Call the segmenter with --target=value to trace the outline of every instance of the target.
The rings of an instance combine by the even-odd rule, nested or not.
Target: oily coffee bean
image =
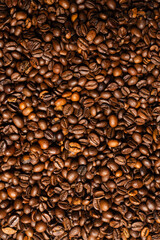
[[[126,164],[126,160],[125,157],[124,157],[120,155],[121,156],[116,156],[115,158],[115,162],[120,165],[125,165]]]
[[[143,223],[141,222],[134,222],[132,225],[132,230],[135,231],[141,231],[143,227]]]
[[[85,108],[86,107],[87,108],[93,106],[94,104],[94,100],[91,98],[87,98],[89,99],[84,100],[83,104]]]
[[[91,80],[87,82],[86,81],[85,88],[88,90],[93,90],[97,88],[98,87],[98,83],[96,81],[92,80]]]
[[[73,75],[72,71],[66,70],[68,71],[63,72],[62,75],[61,75],[63,80],[70,80],[73,76]]]
[[[0,153],[2,154],[6,151],[7,145],[7,143],[3,140],[1,140],[0,143]]]
[[[85,131],[85,127],[82,125],[77,125],[72,128],[72,132],[75,134],[83,134]]]
[[[100,144],[100,140],[98,136],[96,134],[92,133],[90,135],[89,133],[88,139],[91,145],[95,146],[95,147],[99,145]]]
[[[63,109],[64,116],[65,115],[71,115],[72,114],[74,110],[72,105],[70,104],[66,104]]]
[[[78,174],[83,176],[84,175],[85,175],[87,170],[85,166],[80,166],[78,169]]]
[[[147,237],[149,234],[149,228],[146,227],[142,229],[141,232],[141,237]]]
[[[78,38],[77,43],[78,47],[83,50],[87,50],[88,46],[89,47],[88,43],[85,39],[81,38]]]
[[[86,66],[80,66],[79,69],[80,74],[83,76],[88,74],[89,72],[89,68]]]

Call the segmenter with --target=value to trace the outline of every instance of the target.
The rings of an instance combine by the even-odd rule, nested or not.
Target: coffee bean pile
[[[120,240],[160,240],[160,0],[0,0],[0,7],[0,240],[101,240],[105,239]]]

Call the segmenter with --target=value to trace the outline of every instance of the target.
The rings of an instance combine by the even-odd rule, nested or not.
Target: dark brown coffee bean
[[[86,66],[80,66],[79,69],[80,74],[83,76],[87,75],[89,72],[89,68]]]
[[[143,229],[143,225],[145,225],[141,222],[134,222],[131,227],[133,231],[141,231]]]
[[[107,200],[103,199],[101,199],[99,205],[100,205],[100,209],[103,211],[107,211],[109,208],[109,204]]]
[[[85,166],[84,167],[83,165],[79,167],[78,170],[78,174],[82,176],[84,176],[85,175],[87,170]]]
[[[23,128],[24,124],[23,118],[17,115],[16,114],[13,118],[13,123],[19,128]]]
[[[113,0],[109,0],[107,1],[107,5],[111,10],[115,10],[116,8],[116,2]]]
[[[36,226],[36,231],[39,232],[44,232],[45,231],[47,227],[46,223],[45,223],[41,221],[37,223]]]
[[[149,234],[149,229],[146,227],[142,229],[141,232],[141,237],[147,237]]]
[[[2,154],[6,151],[7,145],[5,141],[3,140],[1,141],[0,142],[0,153]]]
[[[142,136],[138,133],[134,133],[132,137],[139,145],[142,141]]]
[[[89,81],[85,84],[85,88],[88,90],[93,90],[97,88],[98,86],[97,82],[92,80],[90,81]]]
[[[66,104],[63,109],[64,116],[65,115],[71,115],[72,114],[74,110],[72,105],[70,104]]]
[[[85,131],[85,127],[82,125],[77,125],[72,128],[72,132],[75,134],[83,134]]]
[[[88,43],[85,39],[81,38],[80,38],[77,40],[77,44],[79,48],[83,50],[87,50],[88,46],[89,47]]]
[[[95,101],[91,98],[87,98],[89,99],[84,100],[83,105],[85,105],[83,106],[87,108],[93,106],[94,102]]]
[[[100,144],[100,140],[98,136],[94,133],[90,133],[92,134],[89,134],[88,139],[90,144],[96,147]]]
[[[144,185],[143,184],[141,180],[133,180],[132,182],[132,186],[135,188],[140,188]]]
[[[18,195],[17,191],[13,188],[9,187],[7,190],[8,196],[12,199],[16,199],[17,195]]]
[[[118,123],[118,120],[116,116],[114,115],[110,115],[109,118],[109,123],[111,127],[116,127]]]
[[[58,158],[56,158],[54,162],[54,166],[58,169],[62,169],[64,167],[64,163],[62,159]]]
[[[119,165],[125,165],[126,164],[126,160],[125,157],[124,157],[120,155],[115,157],[115,162]]]
[[[68,181],[71,183],[75,181],[78,176],[78,173],[76,171],[72,171],[72,170],[68,172],[67,177]]]
[[[62,75],[61,75],[63,80],[68,80],[72,79],[73,75],[72,71],[68,71],[70,70],[63,72]]]
[[[4,209],[1,209],[0,212],[0,219],[4,219],[6,217],[7,213]]]

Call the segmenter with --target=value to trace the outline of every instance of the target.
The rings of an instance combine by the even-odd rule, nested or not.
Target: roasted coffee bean
[[[63,71],[62,75],[61,75],[63,80],[68,80],[72,79],[73,75],[72,71],[68,70],[64,72]]]
[[[86,66],[80,66],[79,69],[80,74],[83,76],[87,75],[89,72],[89,68]]]
[[[126,160],[124,156],[118,155],[120,156],[116,156],[115,158],[115,162],[119,165],[125,165],[126,164]]]
[[[82,125],[77,125],[73,127],[72,130],[73,133],[79,135],[77,134],[81,134],[85,133],[85,127]]]
[[[1,209],[0,212],[0,219],[4,219],[6,217],[7,213],[4,209]]]
[[[143,238],[148,236],[149,234],[149,228],[146,227],[142,229],[141,232],[141,237]]]
[[[41,221],[37,223],[35,228],[37,232],[44,232],[45,231],[47,227],[46,223],[45,223]]]
[[[115,115],[111,115],[109,118],[109,125],[112,127],[116,127],[118,123],[118,120],[116,116]]]
[[[114,148],[118,146],[119,144],[118,140],[114,139],[108,141],[108,146],[112,148]]]
[[[141,231],[143,229],[143,225],[145,225],[141,222],[134,222],[131,227],[133,231]]]
[[[91,98],[89,98],[85,100],[84,101],[83,103],[84,107],[88,108],[94,105],[94,100]]]
[[[89,133],[88,139],[90,144],[96,147],[97,146],[100,144],[100,140],[98,136],[96,134],[92,133],[90,135]]]
[[[83,50],[87,50],[88,46],[89,47],[88,43],[85,39],[81,38],[78,38],[77,43],[78,47]]]
[[[13,118],[13,123],[19,128],[23,128],[24,124],[23,118],[17,115],[16,117],[16,114]]]
[[[71,115],[72,114],[74,110],[72,105],[70,104],[66,104],[63,109],[64,116],[65,115]]]
[[[101,199],[99,205],[100,205],[100,209],[103,211],[107,211],[109,208],[109,204],[107,200],[103,199]]]

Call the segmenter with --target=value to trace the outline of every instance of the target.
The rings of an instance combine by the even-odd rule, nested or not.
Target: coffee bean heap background
[[[160,0],[14,0],[0,0],[0,7],[0,240],[101,240],[105,239],[122,240],[160,240]]]

